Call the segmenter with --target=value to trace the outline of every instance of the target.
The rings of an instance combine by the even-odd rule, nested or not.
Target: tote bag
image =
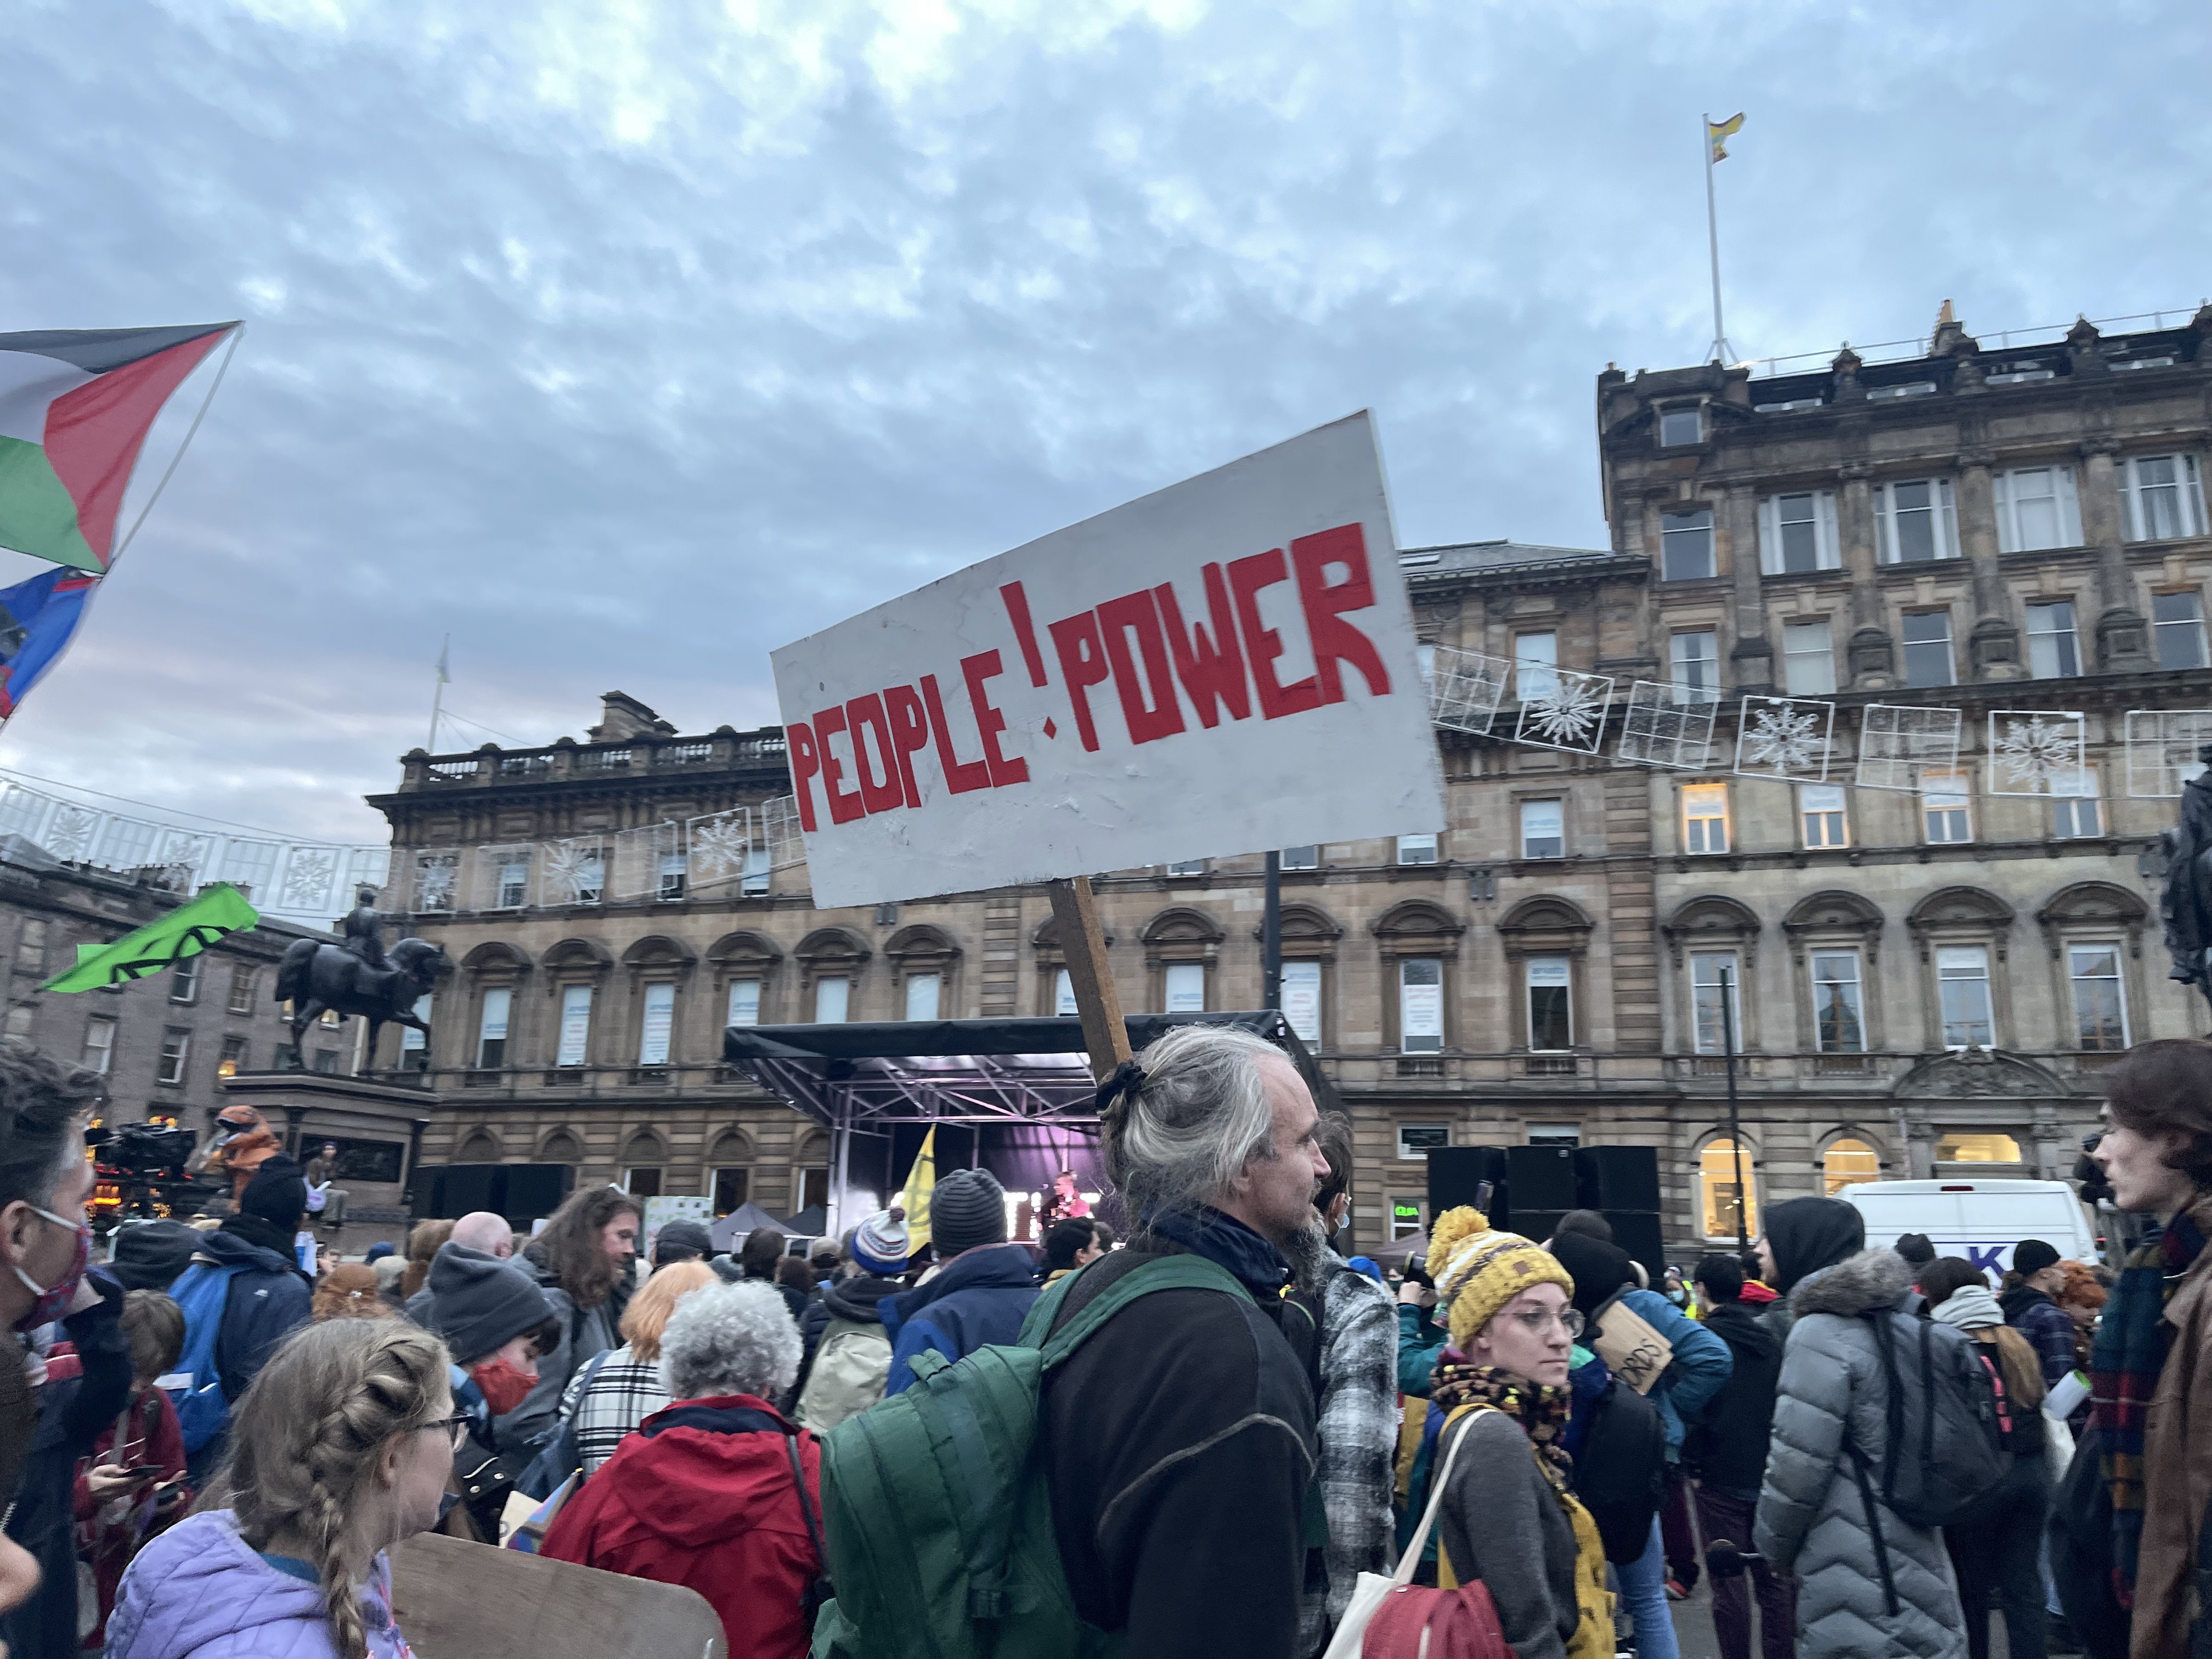
[[[1454,1440],[1434,1481],[1424,1516],[1392,1576],[1361,1572],[1346,1610],[1323,1655],[1323,1659],[1512,1659],[1487,1590],[1479,1583],[1449,1590],[1415,1586],[1411,1582],[1431,1536],[1458,1454],[1468,1436],[1464,1428]]]

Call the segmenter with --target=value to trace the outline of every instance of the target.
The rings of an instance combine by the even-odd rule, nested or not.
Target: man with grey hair
[[[1163,1289],[1132,1300],[1045,1378],[1040,1426],[1060,1553],[1079,1614],[1148,1659],[1282,1659],[1293,1652],[1310,1553],[1318,1576],[1316,1415],[1310,1320],[1282,1298],[1293,1274],[1284,1247],[1320,1231],[1313,1199],[1328,1168],[1315,1141],[1319,1116],[1307,1085],[1288,1058],[1256,1036],[1197,1024],[1175,1029],[1119,1069],[1100,1092],[1102,1147],[1107,1173],[1137,1229],[1128,1246],[1082,1269],[1055,1310],[1055,1330],[1127,1273],[1166,1255],[1195,1254],[1225,1269],[1240,1290]]]
[[[791,1387],[800,1359],[800,1336],[773,1283],[756,1280],[710,1285],[685,1295],[670,1317],[661,1340],[661,1377],[675,1403],[649,1417],[579,1489],[547,1531],[538,1553],[551,1559],[694,1589],[714,1606],[732,1653],[802,1654],[808,1649],[805,1595],[826,1567],[821,1545],[818,1444],[769,1403]]]

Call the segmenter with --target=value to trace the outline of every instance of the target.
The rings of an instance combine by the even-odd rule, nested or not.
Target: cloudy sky
[[[2195,3],[1529,3],[1157,0],[524,0],[493,6],[443,0],[11,0],[0,88],[0,330],[247,319],[247,334],[199,437],[65,662],[0,737],[0,765],[287,833],[374,838],[382,821],[360,803],[427,734],[433,660],[452,633],[451,746],[582,733],[606,689],[628,690],[690,732],[775,720],[769,649],[966,563],[1363,406],[1376,411],[1401,543],[1489,538],[1603,544],[1590,411],[1595,373],[1696,362],[1710,336],[1698,114],[1749,114],[1719,177],[1729,337],[1741,356],[1763,356],[1923,334],[1945,296],[1981,332],[2192,306],[2212,288],[2212,9]],[[143,474],[167,464],[208,371],[158,429]]]

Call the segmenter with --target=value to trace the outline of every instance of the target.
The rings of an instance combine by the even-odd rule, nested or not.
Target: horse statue
[[[394,1023],[422,1032],[428,1060],[430,1027],[413,1012],[416,1001],[432,990],[438,978],[452,971],[452,963],[440,946],[422,939],[401,939],[387,953],[388,966],[376,968],[359,954],[334,943],[301,938],[288,947],[279,964],[273,993],[278,1002],[290,1001],[295,1070],[303,1067],[300,1052],[307,1027],[325,1010],[361,1017],[369,1023],[362,1073],[373,1069],[377,1039],[383,1023]]]

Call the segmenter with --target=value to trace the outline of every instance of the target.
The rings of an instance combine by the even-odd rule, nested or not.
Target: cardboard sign
[[[830,908],[1311,843],[1440,830],[1446,821],[1441,777],[1370,422],[1363,412],[990,559],[772,653],[815,903]]]
[[[536,1659],[721,1659],[726,1650],[720,1621],[711,1605],[694,1590],[432,1534],[420,1534],[390,1548],[395,1621],[419,1659],[475,1659],[478,1655],[526,1654]]]

